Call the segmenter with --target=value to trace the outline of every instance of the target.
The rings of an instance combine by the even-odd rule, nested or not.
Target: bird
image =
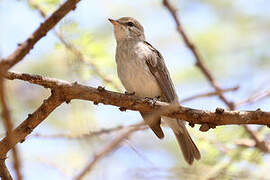
[[[108,19],[112,24],[117,45],[115,58],[117,66],[117,74],[122,84],[128,93],[135,93],[136,96],[143,98],[155,98],[160,97],[160,100],[166,102],[179,104],[175,88],[161,53],[145,40],[144,28],[137,20],[131,17],[123,17],[116,20],[112,19]],[[154,113],[154,112],[139,112],[148,126],[149,126],[158,138],[162,139],[164,136],[163,130],[161,128],[161,119],[170,127],[175,135],[185,160],[188,164],[192,165],[195,158],[198,161],[201,157],[200,152],[190,136],[182,120],[167,118],[169,117],[155,117],[151,122],[147,121],[147,117]]]

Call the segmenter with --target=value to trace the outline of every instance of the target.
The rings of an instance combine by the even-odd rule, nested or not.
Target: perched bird
[[[179,104],[177,95],[172,81],[162,56],[154,47],[145,40],[144,29],[142,25],[136,20],[130,17],[123,17],[117,20],[109,19],[109,21],[113,24],[115,37],[117,42],[116,55],[117,71],[120,79],[127,92],[131,93],[135,92],[135,95],[143,98],[148,97],[153,98],[160,97],[162,101]],[[195,159],[199,160],[201,156],[199,151],[189,134],[185,126],[183,121],[162,117],[162,119],[173,131],[181,148],[185,161],[191,165]],[[160,125],[161,121],[161,117],[157,117],[152,123],[146,121],[147,117],[155,112],[145,113],[140,112],[146,122],[160,140],[164,135]]]

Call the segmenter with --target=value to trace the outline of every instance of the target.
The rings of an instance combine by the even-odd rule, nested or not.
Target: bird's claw
[[[147,97],[145,97],[144,100],[146,102],[150,102],[151,106],[154,106],[158,100],[159,100],[160,96],[157,96],[153,98]]]

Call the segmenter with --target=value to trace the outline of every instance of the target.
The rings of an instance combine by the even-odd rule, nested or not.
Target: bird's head
[[[142,25],[135,19],[130,17],[123,17],[121,18],[116,20],[110,19],[108,20],[112,23],[114,27],[114,31],[115,37],[118,42],[124,40],[128,39],[139,40],[145,40],[144,29]]]

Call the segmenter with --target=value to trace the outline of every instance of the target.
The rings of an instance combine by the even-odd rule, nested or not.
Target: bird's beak
[[[109,19],[111,18],[107,19],[114,25],[119,25],[119,22],[117,20]]]

